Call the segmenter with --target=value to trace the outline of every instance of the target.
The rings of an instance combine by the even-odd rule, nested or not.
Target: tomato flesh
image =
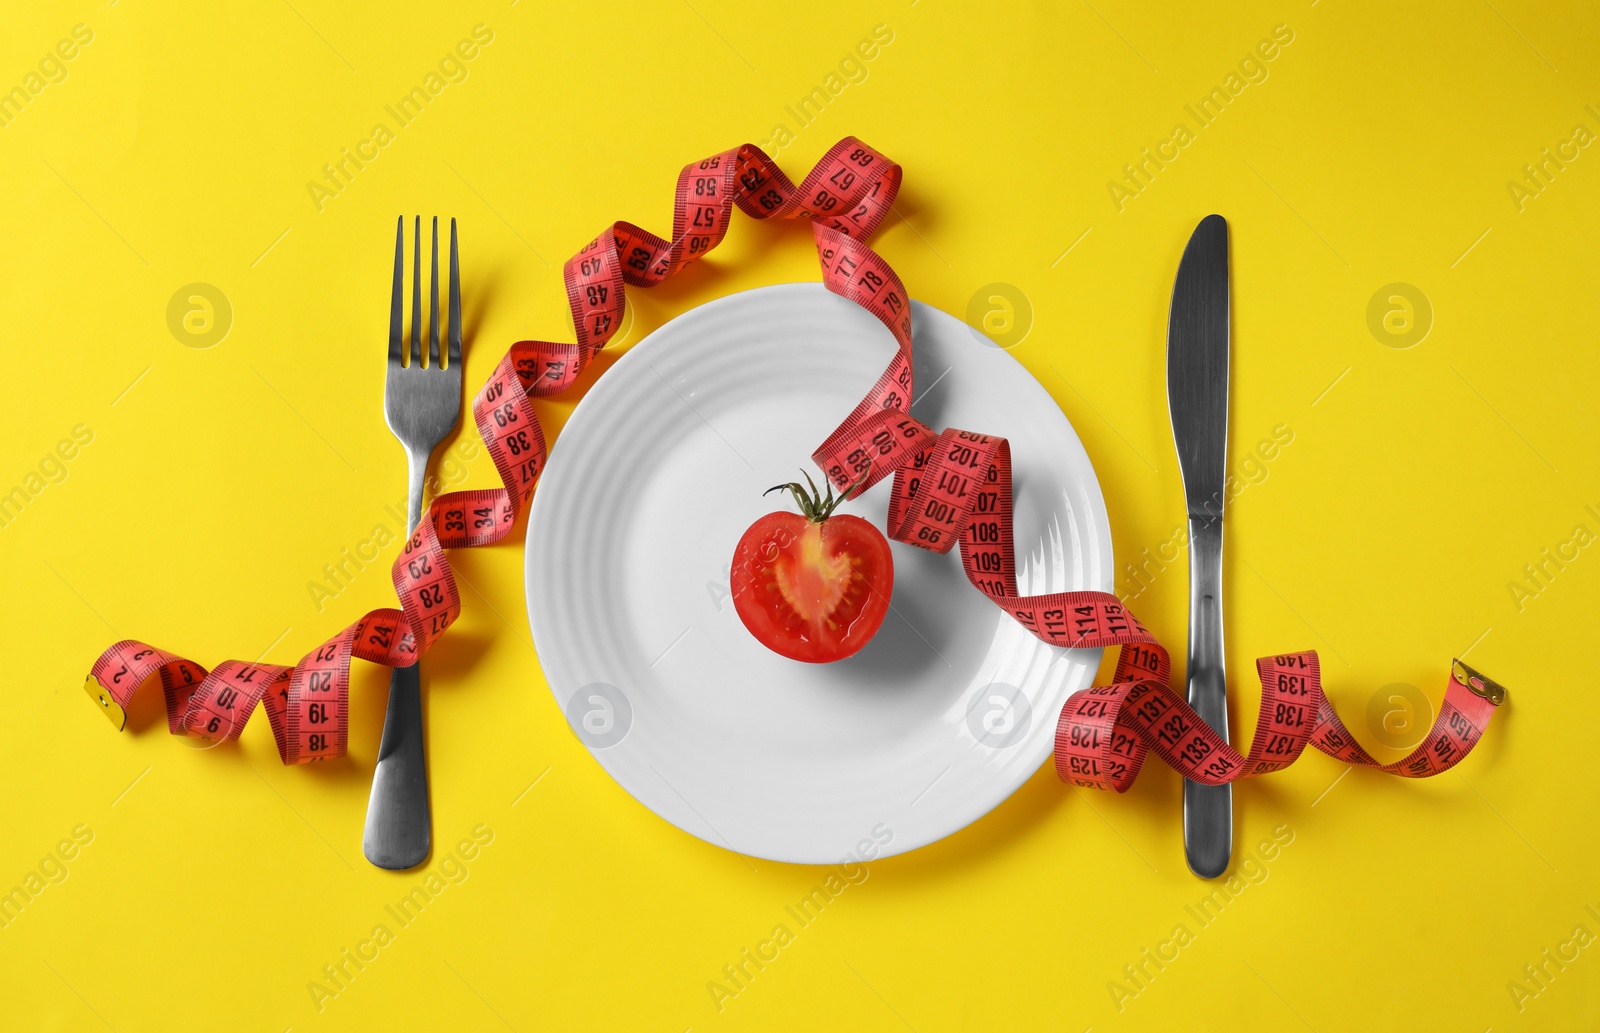
[[[886,615],[893,586],[893,567],[888,543],[874,526],[857,516],[833,515],[818,524],[797,513],[775,512],[758,519],[739,539],[730,578],[736,610],[747,629],[768,648],[788,658],[811,663],[831,662],[855,654],[875,634]]]

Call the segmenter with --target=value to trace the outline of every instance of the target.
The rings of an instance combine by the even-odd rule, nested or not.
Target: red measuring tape
[[[735,208],[756,219],[810,219],[827,288],[862,305],[886,326],[899,347],[867,396],[812,456],[841,491],[860,480],[855,496],[893,473],[888,533],[898,541],[943,554],[960,542],[962,566],[970,582],[1042,641],[1061,647],[1121,647],[1113,683],[1071,695],[1059,716],[1054,755],[1059,776],[1076,784],[1125,791],[1151,751],[1192,780],[1215,785],[1280,769],[1296,760],[1308,744],[1338,759],[1408,777],[1430,777],[1458,763],[1480,738],[1506,691],[1457,660],[1435,724],[1419,746],[1399,762],[1381,765],[1356,744],[1322,692],[1316,652],[1301,652],[1257,660],[1263,691],[1257,731],[1247,756],[1234,750],[1172,690],[1170,655],[1114,595],[1090,591],[1019,597],[1012,537],[1011,458],[1007,439],[951,428],[937,433],[909,414],[913,382],[910,300],[895,271],[864,243],[889,212],[903,176],[899,166],[852,136],[834,145],[797,187],[759,148],[747,144],[684,167],[678,178],[671,239],[617,221],[566,262],[564,276],[577,342],[516,342],[473,401],[473,415],[504,487],[448,493],[435,499],[391,569],[401,608],[373,610],[289,667],[229,660],[211,668],[131,639],[114,644],[98,658],[84,687],[120,731],[135,690],[154,674],[161,678],[170,731],[216,741],[236,740],[258,703],[263,705],[285,765],[342,756],[347,750],[349,668],[353,657],[392,667],[413,664],[458,617],[461,601],[445,550],[489,545],[506,536],[526,506],[546,460],[546,442],[531,400],[565,390],[616,332],[625,311],[625,287],[653,287],[705,255],[724,238]]]

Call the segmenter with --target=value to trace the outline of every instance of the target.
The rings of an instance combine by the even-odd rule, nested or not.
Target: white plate
[[[940,556],[895,542],[893,608],[874,640],[845,662],[810,666],[766,651],[742,626],[727,590],[735,542],[755,518],[793,502],[763,490],[798,476],[813,450],[864,395],[893,354],[893,337],[866,311],[817,284],[786,284],[736,294],[686,312],[629,349],[582,398],[557,440],[531,507],[526,551],[528,608],[536,649],[556,702],[600,764],[643,805],[694,836],[747,855],[797,863],[832,863],[870,851],[881,856],[912,849],[959,830],[1010,796],[1052,752],[1055,717],[1068,694],[1091,684],[1101,651],[1059,649],[1039,642],[967,583],[956,552]],[[1013,357],[949,314],[913,302],[916,415],[934,429],[950,426],[1007,436],[1013,449],[1019,589],[1025,594],[1112,587],[1110,527],[1094,471],[1078,438],[1052,398]],[[884,527],[890,482],[886,480],[845,509]]]

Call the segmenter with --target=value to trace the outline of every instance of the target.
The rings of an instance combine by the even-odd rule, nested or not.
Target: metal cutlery
[[[1228,734],[1222,612],[1222,556],[1225,489],[1230,321],[1228,238],[1227,222],[1217,214],[1201,220],[1186,246],[1176,278],[1170,311],[1167,362],[1169,409],[1186,498],[1190,576],[1187,694],[1190,705],[1226,741]],[[1209,786],[1186,780],[1184,798],[1184,835],[1187,864],[1196,875],[1212,879],[1224,873],[1230,861],[1232,834],[1232,785]]]
[[[410,337],[404,334],[404,219],[397,222],[384,412],[389,427],[407,451],[408,467],[408,534],[420,521],[426,473],[432,452],[459,421],[462,391],[459,261],[455,220],[450,226],[447,344],[442,364],[439,323],[439,248],[437,216],[433,219],[427,348],[421,338],[421,216],[415,223]],[[371,863],[384,869],[407,869],[424,863],[431,848],[431,821],[420,688],[420,664],[392,671],[388,705],[365,826],[362,851]]]

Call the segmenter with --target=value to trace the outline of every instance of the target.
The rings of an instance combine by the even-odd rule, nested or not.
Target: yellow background
[[[0,490],[20,485],[79,423],[94,437],[0,532],[6,694],[0,733],[0,889],[22,884],[78,825],[92,839],[0,934],[0,995],[8,1028],[84,1030],[450,1028],[689,1030],[1262,1028],[1586,1029],[1600,1013],[1600,946],[1535,985],[1523,971],[1585,928],[1600,937],[1591,673],[1600,552],[1576,545],[1534,585],[1523,568],[1600,529],[1594,313],[1600,149],[1585,147],[1520,206],[1506,185],[1584,126],[1600,133],[1599,13],[1586,4],[1251,2],[1185,12],[1123,1],[958,6],[948,0],[776,7],[698,0],[643,5],[238,3],[9,4],[0,45],[0,90],[19,85],[78,23],[94,37],[0,133],[0,320],[5,325]],[[259,714],[236,746],[203,751],[164,733],[154,687],[118,736],[79,691],[93,656],[117,637],[138,637],[212,664],[228,656],[290,663],[356,615],[393,599],[380,563],[318,613],[305,586],[388,517],[404,486],[403,454],[380,419],[388,247],[396,213],[451,213],[462,220],[470,392],[513,339],[568,335],[559,263],[616,217],[666,231],[677,168],[740,141],[767,141],[780,123],[794,136],[776,156],[796,176],[840,136],[856,133],[906,166],[905,191],[876,243],[920,300],[963,316],[980,286],[1010,283],[1031,299],[1033,325],[1014,353],[1051,391],[1084,440],[1108,499],[1119,567],[1170,540],[1183,512],[1162,377],[1168,300],[1183,241],[1209,211],[1231,220],[1234,281],[1233,465],[1281,423],[1294,437],[1232,503],[1226,572],[1235,741],[1254,726],[1253,656],[1318,648],[1335,703],[1368,745],[1411,685],[1436,702],[1457,652],[1512,690],[1482,748],[1455,772],[1420,784],[1342,767],[1320,754],[1237,790],[1237,858],[1282,826],[1294,839],[1203,929],[1190,910],[1210,892],[1182,863],[1179,780],[1156,763],[1124,798],[1064,788],[1047,767],[989,816],[941,843],[878,863],[719,1010],[708,988],[829,871],[746,860],[683,834],[627,798],[570,733],[542,680],[527,628],[518,543],[460,556],[464,616],[427,660],[436,857],[481,824],[494,838],[407,928],[385,912],[426,878],[369,868],[359,844],[387,672],[358,664],[347,761],[286,770]],[[740,221],[716,255],[654,295],[635,291],[627,344],[683,310],[740,288],[818,277],[809,233]],[[481,22],[494,34],[466,71],[319,211],[307,189]],[[168,328],[168,299],[192,282],[214,285],[234,309],[226,339],[199,350]],[[1415,286],[1433,307],[1427,338],[1398,350],[1368,325],[1368,300],[1392,282]],[[1140,591],[1134,611],[1181,654],[1187,581],[1181,555]],[[1282,24],[1294,37],[1211,125],[1187,114]],[[808,126],[790,113],[881,23],[893,36]],[[307,986],[382,923],[394,939],[319,1011]],[[1195,137],[1120,210],[1107,186],[1182,123]],[[1138,987],[1123,972],[1182,925],[1193,940]],[[464,483],[496,483],[481,450]],[[552,434],[575,399],[541,405]]]

